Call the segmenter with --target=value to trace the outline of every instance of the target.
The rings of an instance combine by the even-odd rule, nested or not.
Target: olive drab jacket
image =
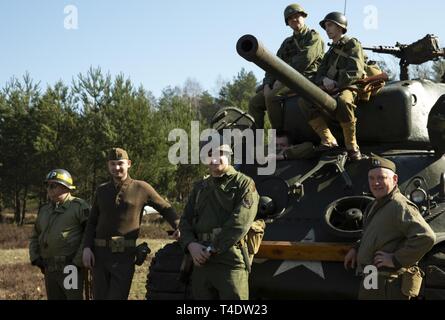
[[[63,203],[56,205],[52,203],[47,203],[40,207],[31,238],[30,237],[29,251],[31,263],[40,257],[46,259],[52,258],[56,256],[63,256],[71,258],[74,264],[78,266],[82,266],[81,259],[83,247],[81,244],[90,210],[88,203],[82,199],[68,195]]]
[[[393,261],[396,268],[407,267],[415,265],[432,247],[435,241],[435,233],[421,215],[416,205],[411,202],[396,187],[391,193],[382,199],[373,201],[367,208],[364,215],[364,225],[362,237],[359,243],[357,259],[359,271],[362,271],[365,266],[373,264],[374,256],[377,251],[382,251],[394,254]]]
[[[358,80],[364,78],[365,56],[361,44],[357,39],[344,36],[336,43],[332,44],[328,51],[325,55],[315,77],[315,83],[320,86],[324,77],[325,77],[338,82],[338,88],[343,88],[351,85]]]
[[[300,33],[295,33],[291,36],[285,39],[278,50],[276,55],[296,70],[305,76],[310,79],[315,75],[324,55],[325,46],[321,36],[314,30],[310,29],[305,25]],[[272,74],[266,72],[263,84],[266,85],[272,86],[276,80]]]
[[[181,235],[180,244],[187,252],[187,246],[192,242],[198,242],[205,245],[212,245],[218,252],[206,263],[221,263],[237,268],[245,268],[245,262],[241,251],[237,244],[246,235],[256,216],[258,205],[259,197],[252,179],[230,167],[228,171],[221,177],[209,177],[196,184],[191,194],[181,217],[180,226]]]

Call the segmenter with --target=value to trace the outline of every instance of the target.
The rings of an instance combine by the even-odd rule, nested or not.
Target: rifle
[[[84,276],[84,284],[85,300],[92,300],[91,279],[91,274],[88,268],[83,268]]]
[[[372,76],[357,80],[350,86],[340,88],[336,88],[330,91],[324,88],[322,89],[331,95],[336,95],[343,91],[348,89],[349,90],[357,92],[359,95],[359,99],[367,101],[374,90],[376,91],[383,87],[384,83],[388,80],[388,76],[385,72]],[[361,96],[367,96],[367,98],[361,98]]]

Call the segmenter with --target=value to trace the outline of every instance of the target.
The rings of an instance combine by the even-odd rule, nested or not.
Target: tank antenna
[[[347,1],[348,0],[345,0],[344,3],[344,15],[346,16]]]

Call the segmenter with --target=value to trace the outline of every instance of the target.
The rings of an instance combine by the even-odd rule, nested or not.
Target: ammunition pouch
[[[418,266],[414,266],[409,268],[401,275],[402,282],[401,280],[401,290],[403,294],[409,297],[417,297],[419,294],[421,287],[423,277],[423,273]]]
[[[184,254],[181,264],[180,269],[179,280],[184,283],[188,283],[193,270],[193,260],[190,254]]]
[[[125,248],[131,247],[135,247],[136,241],[136,239],[125,239],[125,237],[121,236],[114,236],[110,238],[112,239],[94,239],[94,243],[96,247],[105,247],[110,248],[112,253],[120,253],[125,252]]]
[[[244,239],[245,242],[248,250],[249,255],[253,256],[254,255],[258,252],[264,235],[266,224],[264,220],[262,219],[258,219],[253,222],[249,230]]]
[[[151,250],[146,242],[143,242],[136,247],[135,258],[135,264],[139,266],[141,266],[145,261],[147,256],[151,251]]]

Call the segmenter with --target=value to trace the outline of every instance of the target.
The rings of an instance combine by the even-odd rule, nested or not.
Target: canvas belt
[[[379,270],[378,275],[386,278],[398,278],[401,274],[397,272],[390,272],[384,271],[380,271]]]
[[[94,243],[96,247],[101,247],[110,248],[112,252],[124,252],[126,247],[127,248],[136,247],[136,239],[125,239],[125,238],[121,236],[117,236],[115,237],[111,237],[111,239],[94,239]]]
[[[397,278],[403,274],[407,270],[404,268],[402,268],[396,271],[378,271],[378,275],[379,277],[392,278]],[[365,277],[366,275],[362,272],[358,273],[361,277]]]
[[[64,268],[67,264],[71,264],[72,256],[52,256],[54,257],[45,258],[43,259],[45,263],[47,270],[51,272],[56,271],[60,271],[64,269]]]
[[[221,232],[221,228],[215,228],[211,231],[213,232],[205,233],[199,233],[197,234],[198,240],[206,242],[210,242],[214,240],[219,233]]]

